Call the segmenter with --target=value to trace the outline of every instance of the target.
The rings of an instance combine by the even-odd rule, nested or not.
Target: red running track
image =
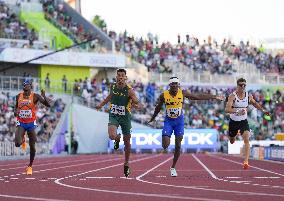
[[[237,157],[215,154],[182,154],[177,165],[178,177],[172,178],[169,174],[169,170],[172,160],[173,154],[133,154],[131,157],[131,163],[132,173],[128,179],[123,177],[123,155],[117,154],[112,154],[108,155],[81,155],[61,157],[37,158],[34,163],[32,176],[25,176],[24,171],[28,159],[22,160],[0,161],[0,200],[83,200],[106,201],[110,200],[127,201],[157,201],[180,200],[199,200],[212,201],[216,200],[223,201],[227,200],[270,201],[284,201],[284,163],[252,160],[250,162],[251,167],[247,170],[242,169],[242,159]]]

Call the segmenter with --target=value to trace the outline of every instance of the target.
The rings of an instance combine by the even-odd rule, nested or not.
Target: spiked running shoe
[[[124,165],[124,174],[126,178],[130,175],[130,167],[128,165]]]
[[[175,168],[170,168],[170,171],[171,177],[177,177],[177,173]]]
[[[26,175],[32,175],[32,167],[30,166],[29,165],[26,169]]]
[[[248,162],[244,162],[243,165],[243,169],[245,170],[249,168],[249,166]]]

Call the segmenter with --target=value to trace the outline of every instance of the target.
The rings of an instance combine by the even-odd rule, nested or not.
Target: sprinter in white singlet
[[[229,96],[228,101],[226,105],[226,110],[225,108],[226,113],[230,113],[229,130],[229,137],[231,145],[235,142],[236,134],[240,133],[242,137],[244,142],[245,153],[244,159],[243,166],[244,170],[249,168],[248,162],[250,150],[249,140],[250,132],[249,125],[247,119],[247,111],[249,104],[252,104],[253,106],[267,115],[271,114],[266,110],[258,103],[254,100],[253,96],[248,94],[246,90],[246,80],[243,78],[241,78],[237,80],[237,89]]]

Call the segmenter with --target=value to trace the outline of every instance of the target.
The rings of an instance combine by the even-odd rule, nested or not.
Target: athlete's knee
[[[116,140],[117,136],[117,134],[115,133],[109,133],[109,138],[112,140]]]

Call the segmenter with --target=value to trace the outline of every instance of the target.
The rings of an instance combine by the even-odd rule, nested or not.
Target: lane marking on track
[[[52,170],[62,169],[71,167],[75,167],[84,165],[95,164],[103,162],[115,161],[118,160],[123,159],[122,155],[121,157],[117,158],[112,158],[110,159],[97,161],[86,163],[77,164],[66,166],[57,167],[53,168],[46,169],[35,171],[33,171],[33,173],[37,173],[44,172]],[[24,173],[16,174],[17,176],[21,175],[25,175],[26,173],[27,172],[22,172]],[[0,178],[6,177],[4,178],[11,177],[11,175],[8,176],[3,176],[1,177],[0,175]],[[13,176],[15,176],[14,174]]]
[[[35,178],[24,178],[27,180],[33,180],[37,178]]]
[[[60,178],[55,181],[55,183],[66,187],[84,190],[94,191],[101,192],[118,194],[131,195],[139,196],[152,197],[166,198],[175,199],[197,200],[210,201],[224,201],[226,200],[221,200],[207,199],[191,197],[169,195],[161,194],[142,193],[141,193],[117,191],[101,189],[91,188],[82,187],[74,186],[62,183],[60,181],[66,178]],[[108,166],[103,168],[97,169],[79,174],[73,175],[71,177],[79,176],[85,174],[98,171],[115,167],[122,165],[124,164],[122,163],[110,166]],[[157,154],[156,156],[146,157],[147,158],[137,159],[130,162],[133,163],[157,157]]]
[[[271,177],[267,176],[269,177],[254,177],[252,178],[263,179],[279,179],[281,177]]]
[[[278,175],[282,177],[284,177],[284,175],[270,170],[268,170],[254,166],[250,165],[251,168],[256,168],[254,169],[260,170],[266,172],[272,173],[273,174]],[[233,163],[242,165],[242,163],[234,161],[235,160],[232,160],[220,157],[211,155],[208,155],[208,156],[219,159],[231,162]]]
[[[65,161],[61,162],[63,161],[51,162],[42,164],[34,165],[32,166],[34,167],[38,167],[50,165],[56,165],[68,163],[76,163],[84,161],[90,161],[90,159],[82,159],[78,160],[71,160]],[[2,171],[17,169],[20,169],[24,167],[22,166],[18,166],[20,167],[14,167],[10,168],[0,169]],[[109,159],[118,158],[116,157],[112,157]],[[96,160],[101,158],[103,157],[97,157],[97,159]],[[94,160],[96,159],[91,159]]]
[[[140,196],[151,197],[165,198],[174,199],[193,200],[212,201],[227,201],[225,200],[221,200],[201,198],[190,197],[182,196],[178,196],[161,194],[143,193],[135,192],[117,191],[102,189],[91,188],[75,186],[62,183],[60,181],[65,179],[65,177],[58,179],[55,182],[56,184],[67,187],[72,188],[83,190],[87,190],[92,191],[110,193],[128,195]],[[71,177],[79,176],[82,175],[87,174],[92,172],[96,172],[102,170],[111,168],[119,166],[124,164],[125,163],[120,163],[118,164],[109,166],[102,168],[96,169],[91,171],[83,172],[83,173],[70,176]],[[149,159],[154,158],[161,155],[155,155],[157,156],[145,157],[147,158],[137,159],[130,162],[133,163]],[[170,160],[172,158],[171,156]]]
[[[235,179],[240,178],[242,177],[224,177],[226,178],[230,178]]]
[[[238,195],[255,195],[262,196],[279,197],[284,197],[284,193],[283,195],[276,194],[262,193],[250,192],[242,191],[228,190],[217,188],[219,189],[209,188],[207,186],[207,188],[196,186],[183,186],[167,184],[163,183],[153,182],[147,180],[143,180],[140,175],[138,179],[136,179],[144,183],[156,185],[169,187],[172,188],[180,188],[197,190],[201,190],[215,192],[220,192],[227,193],[231,194],[234,193]],[[281,187],[279,186],[275,186],[272,188]],[[160,164],[156,166],[157,167],[161,166],[160,165]],[[142,174],[143,176],[147,174]],[[147,171],[148,173],[151,171]],[[229,180],[225,180],[223,181],[227,181]],[[249,184],[251,183],[247,183],[245,184]],[[151,169],[154,170],[154,168]],[[194,157],[193,154],[192,156]]]
[[[52,199],[44,198],[29,197],[23,196],[16,196],[10,195],[0,194],[0,197],[11,198],[18,199],[33,200],[38,200],[43,201],[41,200],[50,201],[69,201],[67,200]]]
[[[241,183],[245,183],[250,182],[252,181],[232,181],[234,180],[230,181],[230,182]]]
[[[238,181],[226,180],[218,178],[211,170],[210,171],[208,167],[207,169],[207,166],[203,163],[193,154],[192,156],[193,156],[196,161],[202,165],[207,172],[211,175],[214,175],[212,176],[214,179],[217,178],[217,180],[220,180],[233,183],[239,183]],[[269,187],[273,187],[273,186],[269,185],[265,185],[252,183],[247,183],[245,184],[257,185],[255,186]],[[267,170],[267,171],[272,172],[272,171]],[[284,187],[279,187],[280,188],[284,188]],[[234,162],[232,161],[228,160],[231,162]],[[274,186],[274,188],[276,188],[276,186]],[[243,163],[238,163],[240,164],[241,164]],[[221,157],[220,159],[222,159]],[[237,163],[239,162],[235,162]],[[278,185],[277,187],[278,189]],[[283,196],[284,198],[284,195]]]
[[[86,177],[86,179],[112,179],[116,177],[114,177]]]

